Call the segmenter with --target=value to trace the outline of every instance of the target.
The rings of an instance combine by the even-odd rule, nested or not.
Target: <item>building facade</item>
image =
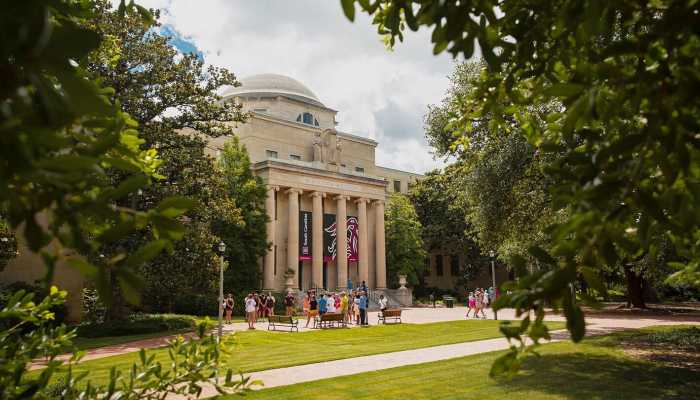
[[[320,288],[335,289],[365,282],[371,288],[386,289],[386,269],[384,223],[384,210],[387,193],[394,191],[406,193],[409,187],[420,175],[379,166],[374,162],[377,141],[337,130],[336,111],[322,103],[313,92],[296,80],[282,75],[263,74],[241,79],[242,85],[225,92],[224,100],[240,104],[249,115],[248,121],[236,127],[236,134],[249,153],[254,171],[265,182],[268,192],[266,210],[270,220],[266,230],[272,246],[261,262],[263,288],[272,290]],[[222,137],[209,140],[208,149],[214,157],[220,152],[228,138]]]

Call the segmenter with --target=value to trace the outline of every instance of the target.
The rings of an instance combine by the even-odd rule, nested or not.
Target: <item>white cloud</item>
[[[450,55],[433,56],[428,31],[412,33],[392,52],[387,51],[367,16],[359,12],[354,24],[345,19],[338,0],[273,1],[269,0],[244,1],[206,0],[193,1],[177,0],[141,0],[140,5],[163,9],[161,21],[172,26],[198,46],[205,53],[205,62],[228,68],[239,76],[244,76],[267,72],[288,75],[304,83],[328,106],[338,110],[339,130],[378,139],[377,160],[379,164],[394,168],[422,172],[443,165],[441,160],[433,160],[423,135],[422,119],[427,105],[439,101],[448,85],[447,75],[451,72],[453,63]]]

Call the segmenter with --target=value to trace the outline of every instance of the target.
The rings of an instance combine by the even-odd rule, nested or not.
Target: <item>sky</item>
[[[357,13],[354,24],[345,18],[338,0],[139,0],[140,5],[161,9],[162,32],[174,36],[173,45],[186,51],[195,51],[209,64],[228,68],[240,78],[261,73],[275,73],[289,76],[308,86],[325,105],[338,111],[338,130],[378,140],[376,161],[378,165],[414,172],[422,173],[444,165],[444,161],[433,157],[424,136],[423,117],[429,104],[438,103],[445,93],[454,62],[449,54],[433,56],[429,30],[411,33],[390,52],[386,49],[370,20],[365,14]]]

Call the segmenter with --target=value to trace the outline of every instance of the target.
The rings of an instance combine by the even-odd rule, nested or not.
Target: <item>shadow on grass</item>
[[[530,357],[525,361],[521,374],[510,380],[499,380],[499,384],[517,391],[535,390],[576,400],[605,399],[700,399],[700,373],[685,369],[664,367],[623,357],[577,353],[544,355],[540,357]]]

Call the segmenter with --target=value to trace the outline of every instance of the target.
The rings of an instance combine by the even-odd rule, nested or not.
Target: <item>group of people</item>
[[[496,293],[493,287],[487,289],[479,288],[473,291],[470,291],[468,295],[468,309],[466,315],[468,319],[473,310],[472,318],[479,318],[479,313],[481,313],[481,318],[486,320],[486,315],[484,309],[488,307],[495,299]]]
[[[367,312],[369,305],[367,285],[363,282],[356,290],[350,289],[338,293],[326,292],[318,295],[315,290],[309,290],[304,294],[303,305],[303,312],[307,320],[306,326],[308,327],[310,321],[316,317],[328,313],[343,313],[345,323],[354,323],[358,325],[368,325]],[[255,329],[255,324],[259,318],[266,318],[274,314],[276,299],[271,293],[250,292],[244,299],[245,314],[249,329]],[[230,324],[234,306],[234,300],[232,294],[228,294],[224,299],[222,305],[226,323]],[[295,315],[296,298],[293,293],[289,291],[284,299],[285,312],[287,316]],[[379,300],[380,309],[385,309],[387,305],[387,299],[382,295]]]
[[[339,293],[327,292],[317,295],[315,290],[309,290],[305,293],[303,301],[303,312],[307,319],[306,326],[315,318],[326,313],[339,313],[343,315],[343,319],[345,323],[354,323],[357,325],[368,325],[367,311],[369,303],[366,290],[359,289],[355,290],[343,291]]]
[[[254,325],[257,321],[258,318],[262,318],[274,315],[274,311],[276,300],[274,296],[270,293],[262,293],[254,292],[249,294],[244,298],[244,303],[246,319],[250,329],[255,329]],[[228,294],[223,304],[225,315],[225,319],[226,323],[231,323],[231,317],[233,310],[234,303],[232,295]]]

